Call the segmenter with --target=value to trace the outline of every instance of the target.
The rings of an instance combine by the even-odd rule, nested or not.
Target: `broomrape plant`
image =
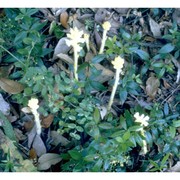
[[[142,125],[141,134],[144,138],[145,136],[145,130],[143,128],[147,126],[148,126],[149,122],[148,124],[149,117],[144,115],[143,113],[140,117],[139,112],[136,112],[134,115],[135,119],[135,123],[136,122],[140,123],[141,127]],[[143,140],[142,154],[146,154],[147,152],[147,144],[145,140]]]
[[[118,84],[119,84],[120,72],[121,74],[124,63],[124,59],[122,59],[122,58],[118,56],[118,57],[115,58],[113,62],[112,60],[112,63],[114,67],[115,70],[116,68],[115,80],[113,88],[111,93],[110,100],[108,104],[107,111],[109,112],[113,103],[114,98]]]
[[[74,76],[77,81],[78,81],[78,72],[77,74],[78,64],[79,52],[81,51],[82,47],[81,48],[80,43],[84,43],[85,41],[85,40],[83,37],[82,39],[83,31],[79,31],[76,26],[73,30],[71,27],[70,32],[71,33],[67,34],[67,37],[70,39],[66,40],[66,44],[69,46],[72,46],[74,50]]]
[[[110,29],[111,28],[111,24],[107,21],[102,24],[103,30],[103,34],[101,46],[99,52],[99,54],[102,54],[104,50],[105,43],[107,38],[107,33]]]
[[[34,116],[36,125],[37,134],[40,135],[41,133],[41,125],[38,111],[37,110],[39,107],[38,103],[38,99],[34,98],[31,98],[28,103],[29,108],[30,106],[31,111]]]

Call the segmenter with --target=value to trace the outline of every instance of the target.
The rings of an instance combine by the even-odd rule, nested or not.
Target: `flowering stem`
[[[74,76],[77,81],[78,81],[78,76],[77,72],[78,64],[78,54],[76,49],[74,46]]]
[[[147,152],[147,143],[144,139],[143,142],[142,140],[143,144],[142,150],[143,154],[146,154]],[[142,136],[145,137],[144,130],[143,128],[141,131]]]
[[[106,38],[107,30],[104,30],[103,33],[102,41],[101,46],[99,52],[99,54],[102,54],[104,50],[105,43],[107,36]]]
[[[107,112],[109,112],[113,103],[114,98],[116,90],[118,85],[119,79],[120,69],[117,69],[116,72],[114,85],[112,90],[109,103],[108,102]]]

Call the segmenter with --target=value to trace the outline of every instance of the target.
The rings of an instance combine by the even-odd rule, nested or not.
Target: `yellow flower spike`
[[[37,110],[39,107],[38,103],[38,99],[34,98],[32,98],[28,101],[28,105],[30,108],[32,113],[33,113],[35,119],[37,134],[40,135],[41,133],[41,125],[38,111]]]
[[[82,39],[83,31],[79,31],[76,26],[73,30],[71,27],[70,32],[68,35],[67,33],[67,37],[70,39],[66,40],[66,44],[69,46],[72,46],[74,50],[74,76],[77,81],[78,81],[78,76],[77,72],[78,66],[78,60],[79,54],[77,54],[81,51],[82,47],[78,44],[80,43],[84,43],[85,41],[85,40],[83,37]]]
[[[104,30],[109,31],[111,27],[111,24],[107,21],[103,23],[102,26]]]
[[[141,125],[145,127],[149,125],[148,124],[149,117],[144,115],[143,113],[140,117],[139,112],[137,112],[134,114],[135,120],[135,122],[137,122],[141,124]]]
[[[99,54],[102,54],[104,50],[105,43],[107,38],[107,31],[109,31],[111,27],[111,24],[107,21],[103,23],[102,26],[104,30],[103,31],[103,35],[101,45],[99,52]]]
[[[122,70],[124,63],[124,59],[118,56],[118,57],[115,58],[113,62],[112,60],[112,63],[114,67],[114,69],[118,70]]]
[[[143,115],[145,114],[140,115],[139,112],[137,112],[134,114],[135,122],[136,122],[140,123],[142,127],[141,132],[141,134],[144,138],[145,136],[145,130],[142,128],[148,126],[149,122],[148,124],[149,118],[150,117]],[[141,154],[146,154],[148,152],[147,147],[147,143],[144,139],[142,142],[143,142],[143,146],[141,152]]]
[[[118,56],[118,57],[115,58],[113,62],[112,60],[112,65],[113,63],[115,70],[116,68],[115,80],[111,94],[107,109],[108,113],[111,109],[111,107],[113,103],[114,98],[116,91],[119,81],[119,78],[121,77],[119,77],[123,67],[124,63],[124,59],[122,59],[122,58]]]
[[[88,52],[90,50],[89,45],[89,39],[90,35],[85,33],[84,35],[85,43],[86,41],[86,45]]]

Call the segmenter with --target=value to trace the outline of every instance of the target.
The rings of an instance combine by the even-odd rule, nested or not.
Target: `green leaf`
[[[106,57],[106,55],[100,54],[102,55],[98,55],[93,58],[92,61],[93,64],[99,63],[105,59]]]
[[[174,120],[173,122],[173,126],[176,127],[180,127],[180,120]]]
[[[110,123],[104,122],[105,123],[100,123],[98,126],[102,129],[112,129],[113,127]]]
[[[30,8],[28,9],[27,10],[26,15],[30,16],[36,13],[37,11],[38,13],[38,9],[36,8]]]
[[[120,124],[126,131],[127,127],[126,120],[123,116],[120,116]]]
[[[129,140],[134,146],[136,146],[136,142],[134,136],[131,135],[131,138],[130,136]]]
[[[129,131],[141,131],[142,130],[142,126],[131,126],[129,129]]]
[[[15,136],[13,128],[10,122],[6,117],[1,111],[0,109],[0,118],[2,119],[3,123],[2,122],[3,125],[2,126],[6,136],[11,139],[11,140],[16,141],[16,136]]]
[[[94,154],[90,154],[84,157],[84,161],[91,162],[95,161],[94,160],[95,155]]]
[[[76,128],[76,124],[72,123],[68,123],[68,128],[72,129]]]
[[[23,55],[28,55],[29,51],[26,49],[18,49],[17,52]]]
[[[33,41],[31,38],[24,38],[23,41],[26,45],[31,45]]]
[[[141,59],[146,60],[148,60],[150,58],[148,53],[140,49],[136,50],[133,52],[139,55]]]
[[[123,140],[125,141],[129,139],[131,135],[129,129],[128,132],[127,130],[123,136]]]
[[[80,160],[81,158],[82,157],[80,152],[74,149],[75,150],[69,150],[68,152],[72,158],[76,160]]]
[[[134,134],[135,141],[142,147],[143,146],[143,142],[141,136],[137,134]]]
[[[152,64],[152,67],[159,68],[163,67],[164,65],[164,63],[162,62],[156,62]]]
[[[151,147],[153,143],[153,139],[151,134],[147,131],[146,130],[145,135],[146,141],[150,146]]]
[[[163,54],[172,52],[174,50],[175,46],[170,43],[169,43],[165,45],[159,50],[160,51],[158,52]]]
[[[164,105],[164,114],[167,116],[169,113],[169,107],[167,101]]]
[[[103,160],[101,159],[100,158],[94,166],[93,165],[92,171],[95,172],[100,172],[101,171],[102,163],[103,165]]]
[[[100,135],[100,132],[98,127],[93,123],[90,122],[86,124],[85,127],[86,131],[88,134],[96,139],[98,139]]]
[[[101,84],[101,83],[97,81],[91,81],[93,80],[89,81],[91,86],[95,89],[101,91],[107,90],[106,89],[106,87]]]
[[[163,153],[165,153],[169,152],[170,148],[170,144],[165,144],[164,148],[163,149]]]
[[[24,40],[23,39],[27,37],[27,32],[25,31],[23,31],[18,34],[16,36],[14,40],[14,44],[19,43],[20,43]]]
[[[119,92],[119,95],[122,106],[123,105],[127,98],[128,93],[127,92],[126,88],[121,88]]]
[[[125,31],[123,31],[122,34],[123,39],[128,40],[132,39],[131,38],[131,35]]]
[[[96,107],[93,115],[95,123],[98,124],[100,121],[100,115],[98,107],[97,109]]]
[[[165,165],[166,161],[167,161],[170,155],[170,153],[169,153],[167,154],[163,157],[163,158],[161,162],[161,166],[164,165]]]
[[[171,126],[170,126],[169,130],[171,138],[174,138],[176,133],[176,128]]]

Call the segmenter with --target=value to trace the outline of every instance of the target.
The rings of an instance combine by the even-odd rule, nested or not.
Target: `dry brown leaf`
[[[24,135],[23,134],[21,130],[17,128],[14,128],[14,132],[17,139],[19,141],[25,140],[27,137]]]
[[[32,148],[34,148],[38,157],[39,157],[46,153],[46,148],[44,143],[40,136],[36,134],[35,138],[33,139],[33,143]]]
[[[8,65],[10,66],[4,66],[0,67],[0,77],[2,77],[7,78],[9,75],[11,71],[14,66],[12,65]]]
[[[63,27],[67,29],[69,27],[68,22],[69,16],[67,12],[68,11],[65,11],[61,13],[60,16],[60,23],[61,23]]]
[[[43,155],[38,159],[38,164],[37,168],[39,171],[44,170],[46,170],[50,168],[51,166],[56,164],[60,162],[62,159],[59,154],[52,153],[48,153]]]
[[[52,139],[52,143],[51,144],[55,146],[58,146],[56,145],[61,144],[61,146],[66,146],[71,142],[68,140],[56,131],[51,131],[51,135],[50,135]]]
[[[31,113],[32,112],[30,107],[23,107],[21,110],[22,112],[27,113]]]
[[[97,45],[98,49],[100,48],[102,40],[101,36],[99,34],[95,28],[94,32],[95,36],[95,41]]]
[[[107,10],[103,8],[99,8],[95,15],[95,21],[99,23],[103,23],[103,20],[104,22],[108,13],[108,11]]]
[[[150,28],[152,33],[155,38],[161,37],[161,29],[160,31],[161,27],[161,26],[150,17],[149,18],[149,22]]]
[[[102,71],[101,75],[95,78],[95,80],[101,82],[99,83],[103,83],[109,80],[113,77],[114,77],[114,72],[106,68],[100,64],[94,64],[94,66],[95,66],[97,70],[101,70]]]
[[[67,38],[68,37],[64,37],[60,39],[54,50],[54,52],[53,59],[57,57],[57,55],[62,53],[63,54],[67,54],[68,52],[71,48],[72,47],[67,46],[66,42]]]
[[[180,8],[176,8],[172,16],[173,17],[173,21],[176,22],[178,23],[176,24],[180,24]]]
[[[68,55],[61,53],[56,56],[58,57],[65,62],[69,64],[73,64],[74,62],[72,58],[71,59]]]
[[[146,82],[146,94],[151,98],[149,99],[154,99],[158,91],[159,85],[160,87],[160,83],[159,79],[153,76],[152,76],[148,78]]]
[[[175,165],[168,170],[168,171],[173,172],[180,172],[180,161],[178,161]]]
[[[43,128],[49,128],[52,123],[54,119],[54,115],[50,114],[46,117],[42,117],[41,120],[42,118],[41,124]]]
[[[23,91],[24,90],[24,86],[20,83],[16,81],[4,78],[0,78],[0,87],[5,91],[8,93],[13,94],[17,94]]]
[[[0,110],[3,114],[7,116],[8,115],[10,114],[10,105],[6,102],[1,94],[0,95]]]

